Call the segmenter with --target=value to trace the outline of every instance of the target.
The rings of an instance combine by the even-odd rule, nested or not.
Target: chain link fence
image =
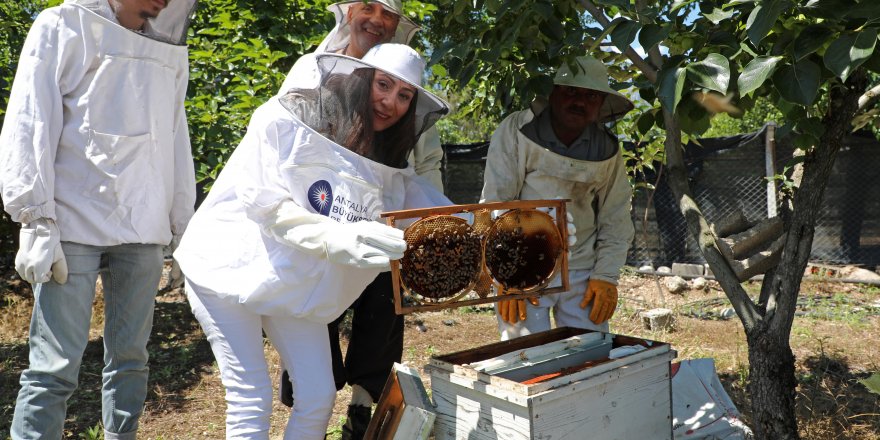
[[[685,145],[685,156],[691,190],[709,223],[715,223],[741,210],[749,220],[758,221],[776,213],[775,190],[768,190],[768,175],[779,173],[792,163],[793,147],[784,137],[768,145],[766,127],[759,132],[725,138],[701,139],[699,144]],[[838,156],[824,195],[824,202],[816,224],[811,261],[815,263],[858,265],[874,270],[880,263],[880,144],[874,137],[854,136],[845,139],[845,145]],[[634,180],[652,183],[656,190],[640,189],[634,192],[632,217],[635,225],[636,235],[628,257],[628,264],[635,266],[649,264],[655,267],[677,263],[705,263],[666,182],[662,167],[657,163],[657,174],[632,176]],[[475,203],[479,200],[488,143],[464,145],[445,145],[444,182],[447,195],[456,203]]]

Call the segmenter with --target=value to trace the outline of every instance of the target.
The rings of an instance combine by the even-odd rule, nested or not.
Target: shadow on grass
[[[880,438],[880,395],[872,393],[858,381],[867,378],[873,373],[868,371],[853,371],[845,357],[823,353],[807,357],[801,362],[803,367],[798,378],[799,386],[797,398],[799,420],[809,422],[800,424],[802,433],[808,438],[818,438],[822,435],[829,436],[823,438],[851,439]]]
[[[148,347],[150,355],[150,379],[146,406],[150,411],[173,412],[182,412],[188,393],[201,383],[200,374],[213,370],[214,358],[206,339],[186,302],[160,302],[156,303],[153,330]],[[65,427],[65,438],[76,438],[101,422],[101,371],[103,367],[103,338],[99,337],[88,342],[80,371],[79,386],[68,402],[68,412]],[[0,427],[0,438],[7,438],[11,424],[19,385],[20,372],[28,366],[28,350],[27,341],[17,343],[0,343]],[[0,306],[0,314],[4,311]]]
[[[867,378],[874,372],[867,371],[859,372],[853,371],[845,358],[832,356],[825,354],[815,354],[798,361],[798,386],[796,400],[798,423],[801,436],[804,440],[823,440],[828,439],[851,440],[880,439],[880,395],[872,393],[858,381]],[[738,375],[734,374],[720,374],[720,380],[748,426],[753,426],[752,419],[751,402]]]

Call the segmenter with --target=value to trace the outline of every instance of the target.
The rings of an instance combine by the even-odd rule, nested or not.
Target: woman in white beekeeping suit
[[[548,100],[536,100],[529,109],[513,113],[503,120],[492,136],[488,152],[481,201],[500,201],[568,198],[567,212],[571,215],[569,231],[575,229],[574,242],[569,244],[570,257],[568,262],[570,291],[541,296],[537,301],[510,300],[497,302],[499,331],[503,340],[549,330],[551,309],[556,325],[608,331],[608,322],[617,305],[617,281],[634,233],[630,212],[631,189],[617,139],[605,125],[633,109],[633,104],[623,95],[609,87],[607,70],[600,60],[582,55],[570,66],[566,64],[559,68]]]
[[[405,45],[387,44],[374,47],[361,59],[326,52],[316,56],[322,78],[316,89],[293,89],[268,101],[255,112],[245,136],[197,212],[175,255],[186,277],[187,295],[217,358],[227,402],[227,438],[267,439],[272,405],[272,384],[263,350],[263,329],[290,371],[295,401],[285,433],[285,439],[322,439],[325,434],[336,393],[331,369],[327,323],[339,316],[380,272],[389,270],[389,260],[401,258],[406,247],[402,232],[377,221],[382,211],[450,204],[449,200],[404,165],[417,136],[449,110],[446,104],[420,86],[425,63],[415,51]]]
[[[0,137],[0,194],[11,219],[22,224],[16,268],[22,278],[34,286],[34,309],[30,325],[29,366],[23,371],[10,432],[11,438],[62,438],[68,401],[76,390],[83,353],[89,341],[89,330],[98,276],[102,280],[104,311],[104,349],[101,394],[103,436],[107,439],[135,439],[148,388],[148,339],[151,332],[155,298],[163,268],[163,248],[183,233],[195,207],[195,178],[184,105],[188,80],[187,30],[196,0],[145,1],[141,0],[67,0],[61,5],[43,10],[35,19],[23,46]]]

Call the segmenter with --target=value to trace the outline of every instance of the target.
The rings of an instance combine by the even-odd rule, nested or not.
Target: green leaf
[[[714,24],[719,24],[719,23],[732,17],[736,11],[732,9],[726,11],[720,8],[713,8],[710,12],[701,14],[706,18]]]
[[[814,17],[834,20],[834,21],[846,19],[852,20],[857,19],[865,19],[869,20],[877,18],[880,14],[880,2],[868,0],[863,0],[860,2],[855,2],[851,0],[811,0],[799,9],[805,14],[809,16]]]
[[[730,77],[730,68],[728,59],[721,54],[713,53],[707,56],[703,61],[693,63],[687,66],[688,77],[696,84],[708,89],[716,91],[723,95],[727,93]]]
[[[669,33],[669,26],[662,26],[655,24],[649,24],[642,27],[638,37],[639,43],[646,52],[654,46],[668,37]]]
[[[880,394],[880,373],[873,373],[869,378],[860,380],[858,381],[861,383],[872,393],[876,394]]]
[[[844,82],[852,72],[871,57],[877,42],[877,29],[870,28],[857,33],[841,35],[838,39],[832,42],[825,54],[824,59],[825,66]]]
[[[686,68],[673,67],[668,69],[662,69],[659,75],[658,89],[658,96],[662,105],[669,110],[674,112],[681,98],[682,93],[686,77]]]
[[[641,114],[637,120],[636,126],[640,134],[644,135],[654,126],[655,120],[655,116],[653,111],[646,111]]]
[[[756,6],[752,11],[747,20],[746,26],[747,30],[747,34],[752,43],[757,46],[770,31],[777,20],[783,8],[783,4],[782,0],[770,0]]]
[[[629,48],[642,26],[637,22],[624,19],[612,30],[610,34],[612,42],[619,50],[624,51]]]
[[[564,39],[565,35],[564,27],[560,20],[553,16],[550,17],[550,18],[543,22],[543,24],[540,28],[541,32],[549,37],[553,41],[558,41]]]
[[[824,45],[830,39],[833,34],[832,30],[825,26],[820,24],[812,24],[803,29],[795,40],[793,46],[793,54],[795,61],[799,61],[805,57],[813,53]]]
[[[746,95],[759,88],[774,72],[778,63],[783,57],[778,56],[774,57],[759,57],[752,60],[748,63],[739,77],[737,83],[740,95]]]
[[[871,71],[876,73],[880,73],[880,51],[875,50],[871,57],[864,63],[864,67]]]
[[[778,70],[773,76],[773,82],[782,97],[786,100],[793,103],[804,105],[811,105],[814,101],[820,85],[821,68],[816,64],[807,59],[798,62],[794,65],[787,65]]]

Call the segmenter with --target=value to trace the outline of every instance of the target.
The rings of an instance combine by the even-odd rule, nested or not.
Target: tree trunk
[[[797,420],[795,414],[795,391],[797,384],[795,373],[795,360],[787,337],[777,337],[764,329],[757,329],[747,335],[749,354],[749,379],[747,387],[751,400],[754,421],[752,426],[757,439],[791,440],[799,438]]]

